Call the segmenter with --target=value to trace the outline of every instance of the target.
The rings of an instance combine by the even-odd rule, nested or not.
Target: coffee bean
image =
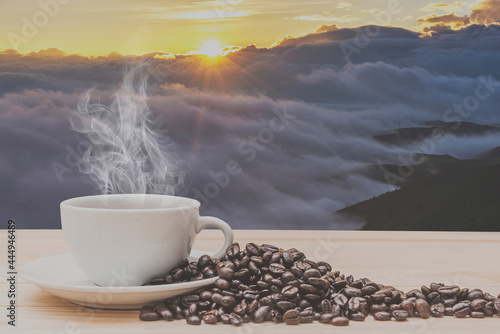
[[[325,279],[313,277],[311,277],[307,279],[307,283],[314,286],[315,287],[322,290],[327,290],[331,284]]]
[[[172,312],[166,305],[162,304],[158,304],[152,309],[156,312],[164,319],[168,321],[173,321],[175,318],[173,313]]]
[[[322,313],[331,313],[332,309],[332,304],[330,300],[325,299],[321,301],[321,305],[320,303]]]
[[[480,311],[472,311],[470,314],[471,317],[474,318],[483,318],[485,317],[485,313]]]
[[[489,316],[488,317],[495,315],[496,311],[494,306],[494,302],[492,301],[488,302],[487,303],[482,310],[484,312],[485,316]]]
[[[240,253],[240,248],[238,243],[233,243],[227,248],[226,253],[226,254],[230,259],[238,257]]]
[[[496,309],[497,313],[499,313],[500,315],[500,294],[498,298],[494,303],[494,308]]]
[[[293,256],[288,252],[286,251],[282,253],[283,263],[286,266],[284,267],[290,268],[294,263]]]
[[[260,306],[256,311],[253,318],[253,322],[259,323],[265,321],[267,318],[271,310],[271,307],[269,306]]]
[[[227,280],[222,278],[218,278],[214,283],[214,285],[218,288],[222,290],[226,290],[230,288],[230,284]]]
[[[316,269],[312,268],[304,271],[304,277],[306,280],[311,277],[315,277],[317,278],[321,277],[321,273]]]
[[[230,307],[234,306],[237,302],[236,298],[232,296],[223,296],[221,300],[221,305],[225,307]]]
[[[291,310],[286,311],[283,316],[283,318],[284,322],[288,325],[297,325],[301,323],[301,316],[299,311],[295,309],[291,309]]]
[[[334,297],[333,301],[338,305],[342,307],[344,307],[346,306],[348,302],[348,298],[344,295],[342,294],[338,294],[338,295]]]
[[[319,294],[320,292],[317,288],[309,284],[300,284],[299,287],[300,292],[303,293],[308,294],[306,293],[313,294]]]
[[[349,319],[355,321],[364,321],[365,319],[365,315],[361,312],[357,311],[359,312],[350,312],[349,315]]]
[[[275,247],[277,246],[267,244],[263,244],[261,247],[262,251],[270,251],[274,253],[275,252],[279,251],[279,248]]]
[[[382,321],[386,321],[391,320],[391,314],[389,312],[381,311],[374,314],[373,315],[374,319],[377,320]]]
[[[332,319],[331,324],[335,326],[348,326],[349,324],[349,319],[345,317],[336,317]]]
[[[239,315],[235,313],[231,313],[229,316],[229,319],[232,325],[237,326],[241,326],[243,323],[243,318]]]
[[[295,308],[297,306],[295,303],[288,301],[280,301],[276,303],[277,310],[278,309],[283,312],[286,312],[287,310]]]
[[[220,278],[227,280],[231,280],[234,276],[234,270],[228,267],[223,267],[219,269],[217,273]]]
[[[470,305],[464,302],[461,302],[453,306],[453,313],[455,317],[459,318],[463,318],[470,314],[471,310]]]
[[[425,286],[422,286],[421,289],[422,293],[426,296],[430,294],[432,291],[429,287]]]
[[[475,299],[471,301],[470,306],[473,311],[477,311],[482,309],[486,305],[487,301],[483,299]]]
[[[186,295],[181,298],[181,302],[183,306],[188,307],[193,303],[195,303],[199,301],[200,300],[200,296],[195,294],[191,294],[193,295]]]
[[[437,292],[441,294],[440,295],[446,298],[457,296],[460,291],[460,288],[457,286],[446,286],[438,288]]]
[[[348,298],[357,297],[361,297],[362,295],[361,290],[357,288],[355,288],[347,287],[346,289],[345,287],[343,294]]]
[[[377,304],[372,304],[370,307],[370,311],[371,313],[375,313],[383,311],[387,311],[388,309],[387,305],[384,303],[379,303]]]
[[[207,324],[215,324],[218,322],[217,311],[215,310],[211,310],[207,312],[202,316],[202,320]]]
[[[152,309],[154,308],[148,305],[144,305],[140,310],[140,314],[139,316],[140,320],[145,321],[154,321],[159,320],[161,319],[160,314],[159,314]]]
[[[249,255],[252,256],[260,256],[260,248],[254,243],[248,243],[245,248]]]
[[[417,312],[420,317],[425,319],[430,317],[431,313],[431,310],[429,305],[425,299],[419,298],[415,300],[415,307]]]
[[[196,315],[190,315],[186,320],[187,323],[191,325],[200,325],[201,323],[201,318]]]
[[[294,297],[298,294],[299,290],[298,288],[294,286],[288,285],[289,286],[285,286],[281,291],[281,294],[285,297],[290,297],[290,298]]]
[[[405,310],[395,310],[391,312],[396,321],[404,321],[408,319],[409,315],[407,311]]]
[[[453,316],[453,307],[445,307],[445,314],[443,315],[448,316]]]
[[[484,299],[484,294],[482,290],[478,289],[472,289],[474,290],[470,290],[468,295],[467,298],[470,302],[471,301],[475,299]]]
[[[439,303],[431,305],[431,315],[434,317],[440,317],[444,316],[445,312],[445,305],[441,303]]]
[[[350,311],[362,311],[362,312],[366,309],[367,305],[367,300],[361,297],[354,297],[350,299],[348,303],[348,307]]]
[[[287,271],[286,267],[278,263],[272,263],[269,265],[269,269],[271,273],[277,275],[281,275]]]
[[[231,324],[230,317],[229,319],[229,314],[220,314],[220,316],[222,323],[227,324]]]

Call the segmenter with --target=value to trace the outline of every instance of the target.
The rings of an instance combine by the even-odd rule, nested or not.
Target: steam
[[[145,63],[126,71],[121,88],[114,94],[112,103],[108,106],[98,103],[94,104],[90,102],[92,89],[83,96],[78,105],[79,118],[71,122],[73,130],[83,134],[90,144],[84,153],[79,167],[80,171],[90,175],[102,194],[120,194],[129,193],[144,194],[148,193],[173,195],[175,190],[183,181],[183,173],[175,168],[174,158],[168,149],[168,144],[166,139],[152,129],[153,124],[152,115],[148,107],[146,90],[148,78]]]

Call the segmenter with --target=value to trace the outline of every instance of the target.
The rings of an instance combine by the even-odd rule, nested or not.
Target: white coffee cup
[[[161,195],[124,194],[122,195],[102,195],[73,198],[62,202],[60,206],[61,212],[62,227],[70,252],[79,266],[92,282],[101,286],[137,286],[147,282],[151,279],[165,274],[189,256],[198,233],[205,227],[212,226],[221,229],[225,237],[224,246],[213,256],[221,259],[226,249],[233,241],[233,232],[228,224],[215,217],[199,217],[199,202],[189,198]]]

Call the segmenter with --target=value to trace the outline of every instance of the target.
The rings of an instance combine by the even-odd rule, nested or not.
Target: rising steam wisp
[[[173,195],[176,187],[182,183],[183,177],[182,171],[176,170],[175,160],[167,148],[166,138],[152,130],[153,125],[151,112],[148,107],[146,90],[148,77],[145,64],[127,70],[122,86],[113,96],[113,101],[109,106],[90,102],[92,90],[87,92],[82,98],[78,106],[80,117],[72,122],[73,130],[82,133],[90,143],[79,167],[82,172],[90,175],[97,185],[102,194],[122,194],[127,193],[144,194],[148,193]]]

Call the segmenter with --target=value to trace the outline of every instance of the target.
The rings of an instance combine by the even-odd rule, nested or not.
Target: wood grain
[[[500,293],[500,267],[497,262],[500,251],[500,233],[418,232],[323,231],[285,231],[235,230],[235,239],[242,244],[249,242],[271,243],[283,248],[295,247],[301,250],[311,259],[327,261],[336,269],[356,277],[367,277],[374,281],[406,290],[426,285],[433,281],[473,288],[480,288],[496,295]],[[307,332],[324,333],[338,332],[349,333],[395,333],[399,334],[440,333],[500,333],[500,318],[478,319],[457,319],[448,317],[441,319],[411,319],[404,323],[374,321],[371,317],[362,323],[352,323],[348,328],[337,328],[317,323],[293,327],[275,323],[247,324],[240,328],[224,325],[187,326],[184,321],[147,323],[138,321],[138,311],[120,311],[96,310],[74,305],[64,300],[52,296],[21,280],[17,287],[18,294],[17,303],[18,312],[16,329],[7,325],[6,316],[1,316],[0,333],[196,333],[299,333]],[[47,256],[68,252],[61,230],[17,230],[17,265]],[[201,232],[194,248],[202,250],[215,251],[222,245],[223,236],[219,231],[210,230]],[[7,259],[5,251],[6,231],[0,231],[0,246],[1,250],[0,269],[4,274],[7,270]],[[0,305],[3,310],[8,303],[7,294],[7,282],[3,279],[0,283]]]

